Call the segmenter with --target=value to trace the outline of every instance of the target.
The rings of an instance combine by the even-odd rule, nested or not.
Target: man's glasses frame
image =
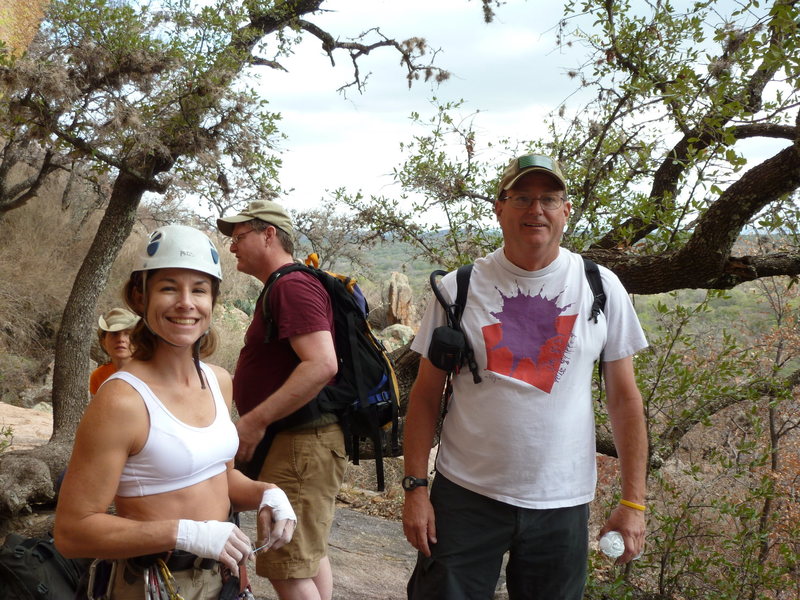
[[[231,236],[230,246],[237,244],[248,234],[259,230],[255,229],[250,229],[242,233],[236,234]]]
[[[549,211],[558,210],[565,203],[565,198],[559,194],[544,194],[537,196],[504,196],[499,199],[502,201],[507,201],[513,208],[522,209],[528,209],[532,205],[534,201],[538,201],[542,209]]]

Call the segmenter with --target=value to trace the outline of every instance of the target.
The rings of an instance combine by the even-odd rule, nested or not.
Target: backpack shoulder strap
[[[312,275],[316,276],[313,269],[301,263],[293,263],[284,266],[273,272],[266,281],[257,301],[256,308],[260,303],[265,331],[265,343],[271,341],[274,337],[276,333],[268,300],[269,291],[272,287],[283,275],[297,271],[305,271]]]
[[[599,314],[605,310],[606,298],[598,265],[588,258],[583,257],[585,274],[594,296],[594,301],[592,305],[591,312],[589,319],[597,323]]]
[[[460,321],[464,311],[466,304],[473,264],[468,264],[459,267],[456,274],[457,288],[457,292],[455,304],[455,310],[460,330]],[[471,346],[467,342],[466,347],[466,361],[469,369],[472,374],[474,383],[480,383],[482,379],[479,374],[478,370],[478,366]]]
[[[598,265],[588,258],[583,257],[585,275],[587,279],[594,296],[594,298],[589,319],[598,324],[598,315],[605,310],[606,298]],[[601,351],[598,361],[598,385],[602,400],[602,367],[604,351]]]
[[[455,302],[451,304],[446,303],[437,285],[436,277],[447,275],[445,271],[437,270],[432,272],[430,276],[430,284],[435,296],[445,311],[449,327],[463,334],[460,323],[466,304],[473,264],[459,266],[456,272],[457,289]],[[477,364],[471,347],[464,336],[465,350],[465,358],[469,369],[472,374],[474,383],[480,383],[482,379],[479,374]]]
[[[457,293],[455,303],[455,314],[457,322],[460,324],[461,317],[465,308],[473,264],[467,264],[459,267],[456,274],[457,286]]]
[[[436,278],[444,276],[448,272],[441,270],[436,270],[431,273],[430,278],[430,284],[433,292],[437,300],[445,311],[449,327],[460,331],[460,322],[466,303],[470,279],[473,266],[472,264],[460,266],[456,272],[457,290],[455,301],[449,305],[445,300],[436,282]]]

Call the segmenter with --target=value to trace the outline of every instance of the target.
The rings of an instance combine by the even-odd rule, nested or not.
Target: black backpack
[[[437,277],[446,275],[447,271],[435,270],[430,274],[430,283],[434,294],[444,310],[447,318],[447,325],[436,328],[432,335],[428,353],[429,359],[434,366],[448,372],[448,388],[445,393],[449,397],[450,390],[449,385],[453,373],[457,373],[461,366],[466,364],[472,373],[474,383],[479,384],[481,380],[473,353],[460,326],[460,322],[466,303],[469,284],[473,265],[467,264],[458,268],[456,275],[457,290],[455,302],[449,305],[442,296],[436,281]],[[588,258],[583,257],[584,271],[594,297],[589,319],[597,323],[599,314],[605,310],[606,298],[598,266]],[[602,351],[598,363],[598,376],[602,378]]]
[[[399,456],[398,424],[399,416],[399,392],[395,371],[383,345],[374,335],[367,321],[369,306],[354,279],[295,262],[278,270],[269,277],[259,299],[267,333],[265,341],[273,340],[276,330],[269,309],[268,292],[282,276],[295,271],[302,271],[317,278],[330,296],[333,310],[335,333],[335,345],[339,369],[334,383],[325,387],[312,401],[293,414],[271,425],[255,452],[248,475],[257,474],[266,456],[272,438],[278,431],[316,419],[323,413],[335,413],[344,432],[347,453],[353,463],[359,465],[360,443],[363,439],[371,440],[375,458],[377,489],[382,492],[385,487],[383,460],[385,446],[391,456]]]
[[[0,600],[70,600],[75,597],[79,582],[91,563],[90,559],[66,559],[56,550],[52,537],[40,538],[27,538],[14,533],[9,533],[0,549]]]

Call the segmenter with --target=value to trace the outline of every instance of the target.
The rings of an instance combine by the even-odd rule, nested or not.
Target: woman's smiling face
[[[147,323],[151,330],[169,343],[176,346],[190,346],[196,341],[210,328],[213,309],[213,293],[212,278],[205,273],[187,269],[167,268],[156,271],[147,281]]]

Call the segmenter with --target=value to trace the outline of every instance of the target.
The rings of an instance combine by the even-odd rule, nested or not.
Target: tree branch
[[[786,148],[746,172],[735,182],[730,185],[699,219],[691,237],[679,254],[687,260],[696,261],[698,256],[706,258],[706,268],[710,276],[718,276],[736,240],[744,227],[754,215],[773,202],[800,187],[800,147],[792,145]]]
[[[695,127],[689,128],[678,118],[681,113],[677,111],[673,102],[665,100],[671,108],[678,127],[684,134],[662,162],[655,174],[649,196],[658,211],[669,210],[676,196],[681,179],[692,164],[692,156],[714,144],[722,143],[724,127],[737,115],[726,109],[728,103],[712,104],[706,114],[701,117]],[[633,244],[643,239],[659,227],[659,222],[644,221],[641,217],[634,216],[603,237],[592,247],[610,249],[623,244]],[[770,64],[765,60],[751,75],[738,94],[729,100],[738,99],[742,106],[741,112],[751,112],[754,106],[761,106],[760,95],[780,66],[779,61],[774,61]],[[649,76],[639,68],[633,58],[623,56],[619,53],[614,35],[612,2],[607,0],[606,7],[615,59],[636,77]],[[778,30],[779,17],[774,17],[770,23],[770,48],[765,50],[765,55],[775,54],[783,55],[782,36]],[[770,137],[785,137],[794,140],[798,134],[776,126],[764,126],[763,131]],[[739,127],[741,134],[751,138],[759,130],[757,125]],[[663,87],[663,78],[652,77],[653,85],[664,94],[665,99],[672,98]],[[724,52],[733,56],[734,51],[729,44]],[[629,232],[624,240],[620,237],[619,230]]]
[[[797,135],[797,127],[770,123],[755,123],[735,126],[729,129],[737,139],[744,139],[756,137],[761,137],[794,140]]]
[[[800,252],[780,252],[764,255],[729,257],[712,273],[703,257],[698,256],[691,260],[691,255],[681,255],[680,261],[675,258],[676,253],[666,253],[652,256],[634,255],[617,250],[591,250],[584,253],[585,256],[612,270],[620,279],[629,293],[644,295],[663,293],[678,289],[730,289],[742,283],[765,277],[788,276],[800,275]]]
[[[288,70],[278,62],[273,60],[269,60],[256,57],[251,58],[251,64],[255,66],[263,66],[286,72]]]
[[[37,197],[39,192],[50,174],[60,169],[66,170],[63,166],[53,161],[53,151],[48,149],[45,153],[43,161],[36,174],[15,185],[4,191],[0,200],[0,215],[22,206],[32,199]]]
[[[357,41],[340,41],[313,23],[302,19],[297,19],[296,23],[299,28],[318,38],[322,43],[322,49],[328,56],[333,67],[335,63],[333,54],[335,50],[346,50],[349,54],[353,67],[354,77],[353,81],[339,88],[339,92],[354,85],[362,93],[366,79],[361,77],[358,60],[378,48],[389,47],[395,48],[401,56],[401,62],[407,69],[407,78],[409,85],[423,73],[426,81],[433,76],[438,84],[450,77],[450,73],[431,64],[425,65],[418,65],[416,60],[427,52],[427,46],[425,40],[421,38],[410,38],[401,42],[388,38],[377,28],[373,28],[361,34],[360,40],[373,31],[381,40],[368,44]]]

